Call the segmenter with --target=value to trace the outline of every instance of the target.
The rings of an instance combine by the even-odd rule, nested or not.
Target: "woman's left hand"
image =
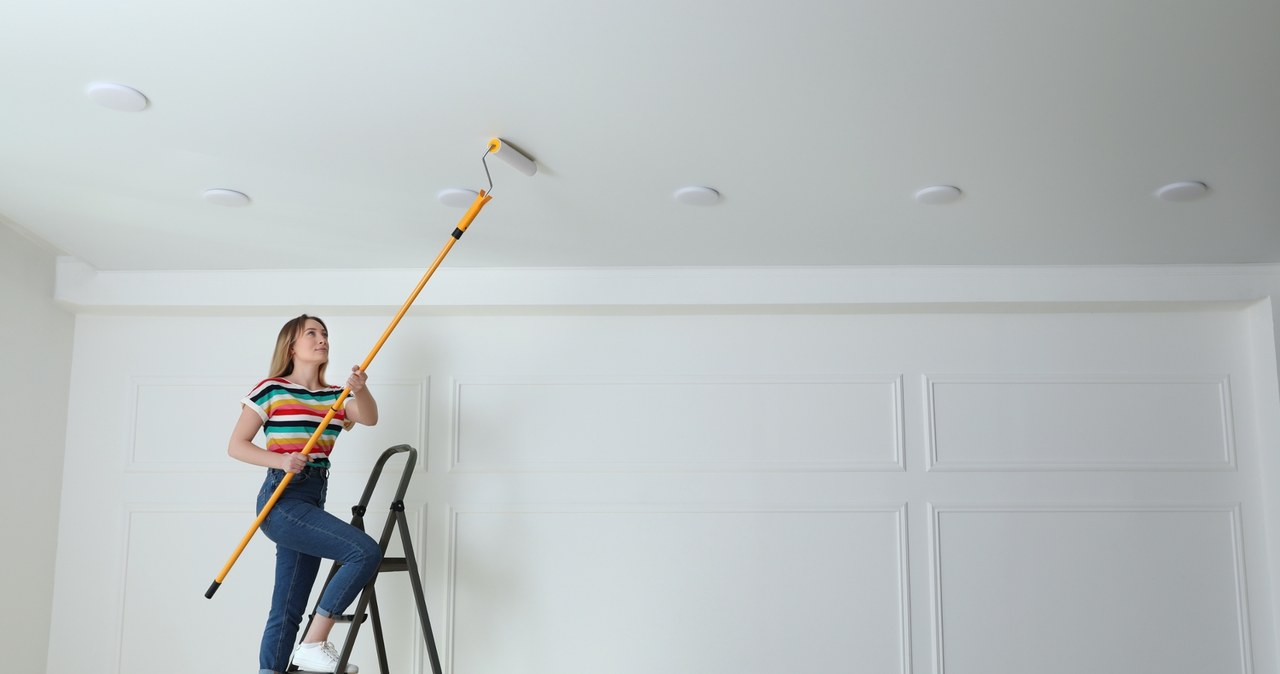
[[[367,374],[360,370],[359,365],[352,366],[352,372],[347,381],[346,385],[351,395],[355,395],[364,389],[367,378]]]

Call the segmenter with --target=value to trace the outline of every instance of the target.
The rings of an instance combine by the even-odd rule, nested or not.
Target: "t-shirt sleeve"
[[[271,396],[269,389],[273,383],[271,380],[265,380],[254,387],[252,391],[240,400],[241,404],[255,411],[260,416],[264,423],[267,421],[269,413]]]

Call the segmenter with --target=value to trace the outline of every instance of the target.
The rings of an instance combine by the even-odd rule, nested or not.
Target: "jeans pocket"
[[[256,499],[257,511],[260,512],[265,503],[268,501],[283,479],[284,471],[277,469],[268,469],[267,475],[262,484]]]

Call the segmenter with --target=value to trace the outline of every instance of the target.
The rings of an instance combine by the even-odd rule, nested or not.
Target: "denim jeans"
[[[376,541],[358,528],[326,512],[324,508],[327,486],[327,470],[309,469],[295,475],[262,524],[260,529],[277,545],[275,581],[270,611],[260,647],[260,674],[283,673],[287,668],[303,615],[322,560],[332,559],[342,563],[319,599],[316,614],[327,617],[339,616],[354,600],[376,571],[381,560],[381,552]],[[261,511],[283,478],[284,472],[278,469],[270,469],[257,497],[257,513]]]

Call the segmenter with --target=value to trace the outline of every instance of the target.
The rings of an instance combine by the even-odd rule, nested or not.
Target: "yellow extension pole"
[[[360,366],[361,371],[366,371],[372,361],[456,242],[466,230],[482,208],[492,198],[482,189],[451,235],[449,239]],[[284,477],[205,594],[206,598],[212,598],[236,561],[280,497],[293,477],[293,473],[286,473]],[[349,389],[344,387],[340,395],[307,442],[301,453],[308,455],[327,426],[349,395]]]

